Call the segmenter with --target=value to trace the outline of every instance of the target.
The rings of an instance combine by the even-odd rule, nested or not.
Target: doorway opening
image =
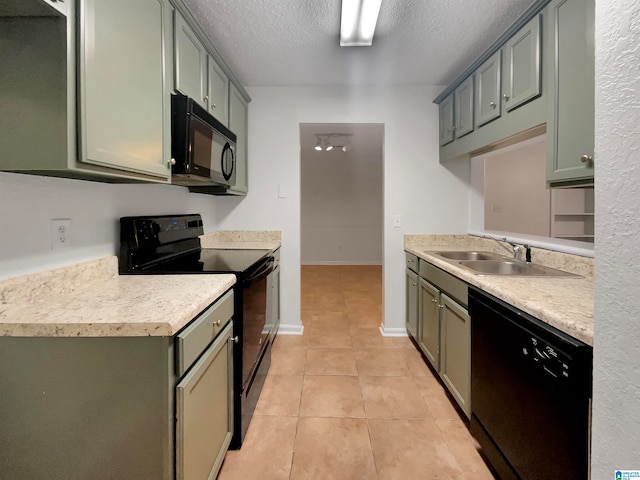
[[[300,125],[301,165],[300,193],[301,235],[301,320],[313,330],[320,329],[320,318],[324,319],[323,325],[342,332],[339,325],[377,329],[383,322],[383,284],[384,128],[384,124],[346,124],[306,123]],[[318,342],[331,341],[318,337]]]

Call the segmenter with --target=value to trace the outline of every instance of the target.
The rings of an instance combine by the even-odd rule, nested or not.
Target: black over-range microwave
[[[191,98],[177,92],[171,95],[172,115],[171,119],[172,133],[171,143],[172,159],[172,183],[177,185],[190,186],[221,185],[230,186],[235,185],[236,172],[235,163],[236,135],[228,129]]]

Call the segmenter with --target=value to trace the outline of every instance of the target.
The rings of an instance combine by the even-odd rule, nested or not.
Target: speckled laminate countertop
[[[458,250],[474,250],[491,251],[505,255],[508,255],[508,246],[502,248],[496,241],[465,235],[406,235],[404,244],[405,250],[504,301],[588,344],[593,345],[594,324],[593,319],[594,302],[593,259],[539,249],[532,249],[533,262],[579,274],[583,278],[565,277],[554,277],[550,278],[505,276],[479,276],[429,253],[429,251]]]
[[[0,336],[92,337],[113,336],[172,336],[235,284],[235,276],[230,274],[208,275],[118,275],[117,257],[114,256],[48,271],[0,281]],[[190,293],[176,296],[177,291]]]
[[[281,231],[216,231],[214,232],[205,234],[200,237],[202,248],[239,249],[262,249],[274,251],[281,246]]]

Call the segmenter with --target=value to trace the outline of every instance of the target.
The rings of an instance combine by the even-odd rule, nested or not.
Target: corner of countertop
[[[44,298],[59,295],[63,295],[87,288],[94,284],[114,277],[118,275],[118,260],[116,256],[109,256],[53,269],[12,278],[0,280],[0,304],[32,303]]]

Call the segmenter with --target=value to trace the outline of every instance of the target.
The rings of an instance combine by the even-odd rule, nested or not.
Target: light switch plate
[[[401,226],[401,215],[397,214],[396,213],[393,217],[393,227],[396,228],[400,228]]]
[[[279,185],[278,190],[278,198],[287,198],[288,196],[288,186],[286,185]]]

